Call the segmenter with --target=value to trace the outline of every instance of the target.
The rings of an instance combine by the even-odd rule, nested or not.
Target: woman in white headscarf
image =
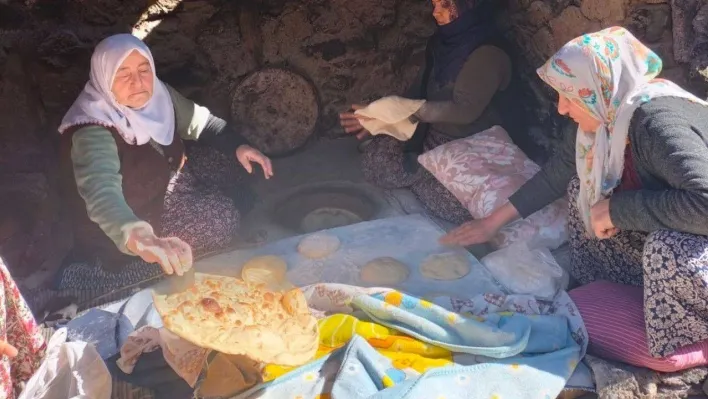
[[[597,279],[644,287],[644,314],[650,353],[655,357],[665,356],[684,346],[708,339],[708,158],[708,104],[669,81],[656,78],[663,66],[660,58],[623,28],[615,27],[579,37],[566,44],[538,71],[539,77],[559,93],[558,112],[569,116],[578,123],[577,134],[567,137],[564,144],[537,175],[512,196],[509,203],[501,207],[487,218],[466,223],[442,238],[443,244],[466,245],[487,241],[504,225],[520,217],[526,217],[563,196],[568,186],[571,205],[569,221],[572,273],[582,285]]]
[[[66,114],[60,126],[64,192],[74,224],[75,250],[71,260],[85,263],[64,270],[62,288],[96,287],[95,278],[106,278],[127,272],[140,278],[158,272],[155,268],[133,260],[137,257],[148,263],[158,263],[166,274],[181,274],[191,267],[192,256],[228,245],[235,236],[241,215],[233,202],[238,196],[239,164],[249,173],[253,172],[253,163],[261,165],[266,179],[273,174],[270,160],[230,129],[225,122],[186,98],[157,78],[151,52],[142,41],[129,34],[119,34],[107,38],[98,44],[92,56],[90,78],[84,89]],[[219,152],[196,147],[185,156],[184,140],[200,141]],[[122,285],[127,281],[115,281],[107,284]]]

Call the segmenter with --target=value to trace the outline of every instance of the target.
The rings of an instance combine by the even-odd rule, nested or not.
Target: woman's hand
[[[485,243],[495,236],[499,229],[492,225],[489,219],[485,218],[486,219],[474,220],[465,223],[449,232],[440,239],[440,244],[448,246],[461,246],[466,247],[471,245]]]
[[[128,234],[128,239],[126,243],[126,248],[134,254],[138,256],[148,263],[158,263],[167,275],[175,273],[180,276],[192,267],[193,260],[191,247],[184,241],[176,237],[158,238],[153,232],[151,227],[147,226],[139,226],[132,229]]]
[[[487,217],[482,219],[470,221],[451,231],[440,239],[441,244],[450,246],[457,245],[465,247],[471,245],[485,243],[495,236],[502,227],[521,217],[515,207],[511,203],[507,203],[493,212]]]
[[[343,128],[347,134],[352,134],[356,135],[357,139],[364,139],[371,133],[361,125],[360,120],[368,120],[369,118],[357,115],[353,112],[348,112],[346,113],[340,113],[340,123]],[[354,104],[351,108],[355,111],[367,107],[364,105]]]
[[[4,340],[0,340],[0,356],[6,356],[10,358],[13,358],[17,356],[18,352],[18,351],[15,347]]]
[[[247,145],[240,145],[236,151],[236,158],[249,174],[253,173],[253,168],[251,164],[254,163],[258,164],[262,167],[266,180],[273,176],[273,170],[271,160],[259,151],[252,147]]]
[[[610,199],[606,199],[600,201],[594,205],[591,209],[590,222],[595,236],[599,239],[605,239],[610,238],[618,233],[619,231],[612,222],[610,214]]]

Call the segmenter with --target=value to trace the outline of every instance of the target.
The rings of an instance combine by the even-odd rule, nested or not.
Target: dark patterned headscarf
[[[438,30],[432,39],[434,62],[433,75],[437,83],[441,85],[454,81],[462,67],[471,53],[497,34],[494,23],[495,11],[495,5],[494,0],[432,0],[433,4],[447,12],[435,16],[438,21]]]

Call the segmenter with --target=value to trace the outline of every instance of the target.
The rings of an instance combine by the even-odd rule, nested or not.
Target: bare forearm
[[[487,218],[491,227],[492,226],[498,230],[510,223],[520,218],[520,215],[516,208],[509,202],[508,202],[490,214]]]

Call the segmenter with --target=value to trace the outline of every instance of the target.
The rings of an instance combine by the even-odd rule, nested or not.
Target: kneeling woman
[[[513,77],[511,60],[505,50],[506,46],[494,23],[498,5],[494,0],[432,0],[433,14],[438,25],[437,31],[428,42],[425,62],[416,80],[405,96],[411,99],[426,99],[427,103],[412,117],[420,122],[412,138],[406,142],[400,142],[392,137],[383,135],[375,137],[364,147],[362,165],[364,175],[369,182],[377,186],[389,189],[410,188],[432,214],[454,223],[461,223],[472,218],[467,209],[440,183],[429,173],[418,166],[417,157],[424,152],[451,141],[470,136],[496,125],[504,125],[522,149],[529,151],[533,149],[527,136],[519,134],[520,130],[508,125],[521,117],[520,108],[515,106],[518,97]],[[362,139],[369,135],[353,112],[340,114],[341,124],[346,132]],[[364,108],[355,104],[354,109]],[[507,118],[502,118],[502,110]]]
[[[507,223],[519,217],[526,217],[564,195],[567,186],[571,202],[569,227],[570,235],[572,274],[582,284],[601,279],[644,287],[644,314],[650,353],[658,358],[673,353],[676,349],[708,338],[708,177],[708,104],[668,81],[654,78],[661,72],[661,59],[623,28],[611,28],[583,36],[568,43],[538,70],[539,76],[559,93],[558,112],[574,119],[579,125],[577,134],[567,138],[564,145],[542,170],[510,198],[510,202],[484,219],[466,223],[443,238],[443,243],[465,245],[486,241]]]
[[[132,35],[120,34],[105,39],[96,47],[91,60],[90,79],[60,125],[64,192],[69,204],[74,226],[75,242],[74,260],[89,262],[98,260],[103,269],[112,272],[120,272],[137,256],[149,263],[159,263],[165,273],[181,273],[191,266],[192,256],[228,245],[237,233],[240,215],[234,204],[235,192],[241,171],[235,160],[251,174],[253,162],[262,165],[266,179],[273,174],[270,160],[229,129],[224,121],[210,114],[208,110],[185,98],[157,78],[151,52],[144,43]],[[200,140],[219,152],[197,147],[191,148],[186,159],[184,140]]]

